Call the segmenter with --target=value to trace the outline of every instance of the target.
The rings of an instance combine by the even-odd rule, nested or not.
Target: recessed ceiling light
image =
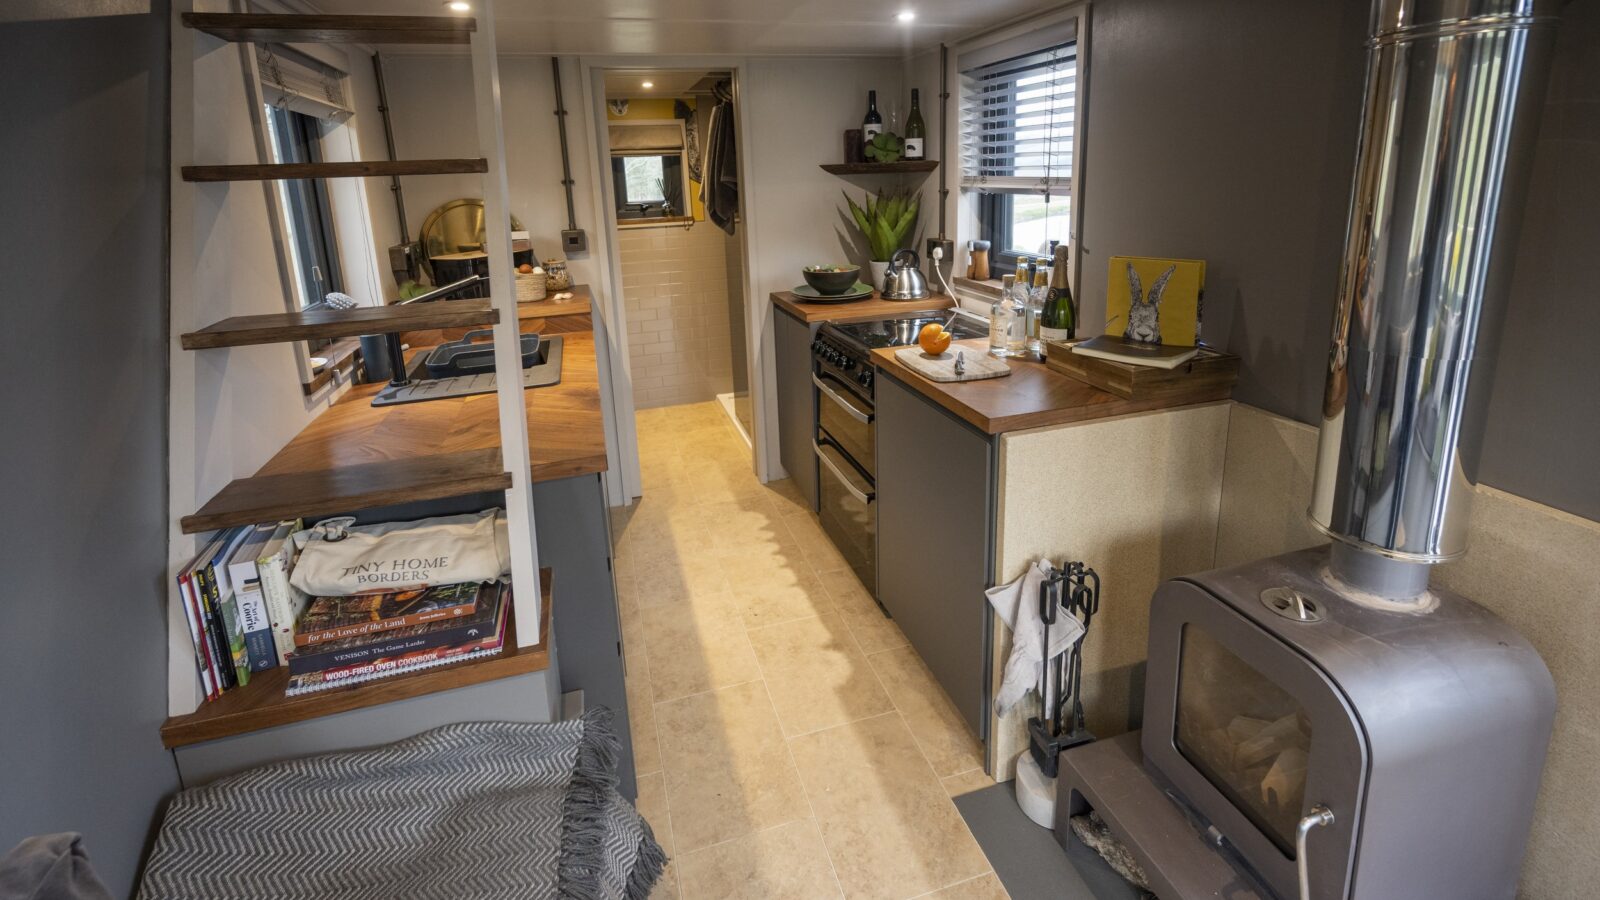
[[[451,0],[444,5],[450,10],[456,12],[467,12],[471,10],[471,5],[465,0]]]
[[[896,19],[901,23],[911,23],[915,18],[915,12],[911,10],[903,10],[896,15]]]
[[[642,82],[641,86],[645,89],[650,89],[654,87],[654,82],[646,80]]]

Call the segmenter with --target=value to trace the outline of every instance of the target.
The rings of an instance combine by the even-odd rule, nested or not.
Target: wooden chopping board
[[[1004,361],[986,353],[964,350],[964,372],[958,376],[954,369],[958,350],[948,350],[936,357],[930,357],[917,347],[905,347],[896,351],[896,357],[903,365],[934,382],[955,382],[979,380],[1006,376],[1011,374],[1009,365]]]

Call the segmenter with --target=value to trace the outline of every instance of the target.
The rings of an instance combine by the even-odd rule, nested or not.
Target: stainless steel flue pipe
[[[1335,574],[1361,589],[1403,595],[1416,585],[1415,573],[1384,585],[1387,562],[1372,563],[1370,554],[1418,569],[1425,587],[1427,565],[1463,554],[1471,489],[1459,453],[1481,321],[1498,325],[1508,289],[1525,185],[1544,92],[1558,6],[1557,0],[1377,0],[1373,14],[1362,125],[1333,330],[1310,519],[1343,546],[1333,555]]]

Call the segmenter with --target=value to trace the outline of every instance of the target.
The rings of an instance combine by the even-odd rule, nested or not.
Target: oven
[[[819,461],[819,517],[822,527],[863,584],[876,596],[876,466],[874,378],[871,349],[911,345],[924,324],[940,321],[960,339],[986,335],[985,324],[977,318],[949,312],[923,312],[895,318],[845,324],[826,322],[812,345],[812,377],[816,414],[812,448]]]

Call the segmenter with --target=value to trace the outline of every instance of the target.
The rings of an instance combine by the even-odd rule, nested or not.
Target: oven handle
[[[840,406],[851,416],[863,424],[873,424],[874,414],[862,412],[849,403],[837,392],[825,384],[814,371],[811,376],[811,380],[816,388]]]
[[[873,502],[875,495],[862,492],[854,486],[843,472],[823,451],[822,443],[814,440],[813,445],[814,452],[821,464],[827,468],[846,490],[860,502],[864,504],[869,504]],[[833,441],[827,438],[822,439],[835,449],[839,449]]]

